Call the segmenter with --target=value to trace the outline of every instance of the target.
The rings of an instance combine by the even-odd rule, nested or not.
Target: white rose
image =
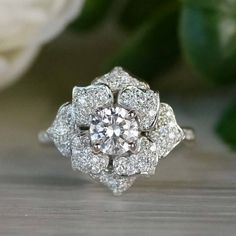
[[[65,28],[67,24],[77,16],[83,4],[84,0],[1,0],[0,3],[0,89],[4,86],[8,85],[21,75],[29,66],[40,49],[42,45],[53,38]]]

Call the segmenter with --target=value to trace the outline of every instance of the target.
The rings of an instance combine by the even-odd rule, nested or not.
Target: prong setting
[[[101,145],[99,144],[94,144],[93,147],[93,152],[94,154],[98,154],[101,153]]]
[[[129,114],[130,118],[135,118],[136,116],[136,115],[135,111],[131,110],[130,112],[129,110]]]
[[[129,144],[129,148],[131,152],[131,153],[136,154],[139,152],[139,147],[137,142],[133,142]]]

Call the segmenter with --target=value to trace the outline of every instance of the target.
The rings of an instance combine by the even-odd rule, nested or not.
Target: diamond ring
[[[154,174],[159,160],[168,155],[173,148],[183,140],[194,140],[194,131],[186,128],[180,128],[176,121],[174,113],[172,109],[168,104],[160,103],[159,93],[151,90],[149,85],[136,79],[131,76],[120,67],[115,67],[111,72],[95,79],[90,86],[84,87],[73,87],[72,103],[67,103],[61,106],[52,125],[45,131],[40,132],[39,136],[39,140],[44,143],[53,142],[63,156],[71,158],[72,168],[87,174],[94,179],[102,183],[112,190],[114,194],[118,195],[127,190],[134,182],[139,175],[149,176]]]

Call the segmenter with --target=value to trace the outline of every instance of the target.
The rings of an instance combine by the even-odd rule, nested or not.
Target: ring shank
[[[194,141],[196,138],[195,132],[193,128],[187,127],[182,127],[183,130],[185,135],[185,140],[188,141]]]
[[[53,142],[49,137],[47,132],[43,130],[39,132],[38,135],[38,139],[41,144],[49,145],[54,143]]]
[[[38,139],[41,144],[49,145],[54,143],[52,141],[49,137],[46,131],[42,130],[44,131],[40,131],[38,135]],[[188,141],[194,141],[196,138],[194,129],[193,129],[189,127],[182,127],[183,130],[185,135],[185,140]]]

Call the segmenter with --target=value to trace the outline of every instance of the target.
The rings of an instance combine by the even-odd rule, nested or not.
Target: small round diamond
[[[112,155],[120,155],[125,153],[130,150],[131,145],[136,142],[139,136],[139,128],[138,123],[134,114],[134,113],[127,110],[123,108],[116,106],[118,107],[105,108],[101,110],[97,111],[92,120],[90,127],[90,137],[92,145],[96,145],[96,147],[99,147],[100,151],[107,154]]]

